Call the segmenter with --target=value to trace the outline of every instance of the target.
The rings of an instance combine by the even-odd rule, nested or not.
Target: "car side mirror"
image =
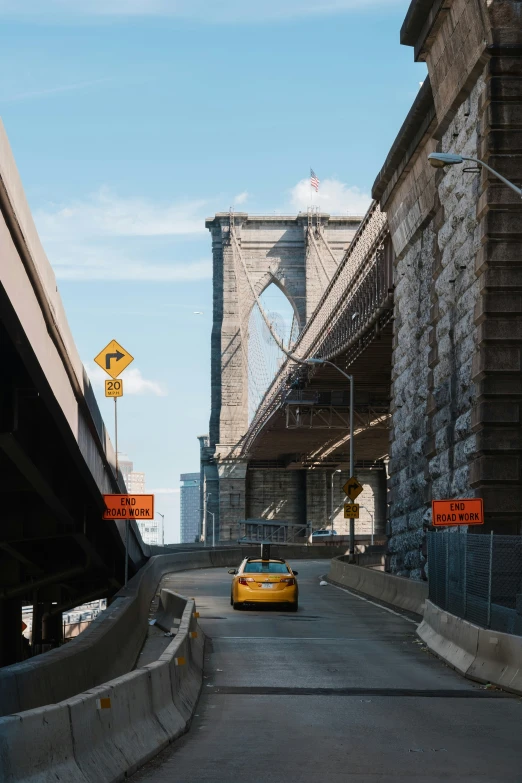
[[[298,575],[298,571],[295,571],[294,569],[293,573],[296,577]]]
[[[237,574],[237,570],[236,569],[232,569],[228,570],[228,572],[230,575],[235,575]]]

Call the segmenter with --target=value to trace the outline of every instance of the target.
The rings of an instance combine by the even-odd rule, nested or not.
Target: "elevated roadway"
[[[274,611],[233,611],[229,603],[230,577],[223,568],[177,573],[167,577],[167,584],[178,592],[195,597],[207,643],[202,694],[190,732],[132,777],[134,783],[166,783],[176,779],[188,783],[229,783],[233,780],[279,783],[296,780],[311,783],[321,780],[364,783],[415,781],[421,783],[460,783],[464,780],[497,783],[519,779],[521,767],[518,727],[521,707],[519,699],[467,682],[425,650],[415,636],[415,619],[381,607],[333,586],[319,586],[320,577],[327,569],[324,561],[295,562],[300,584],[300,611],[296,614]]]
[[[126,492],[122,477],[115,469],[115,454],[69,328],[54,274],[40,242],[4,129],[0,122],[0,488],[2,515],[0,540],[0,666],[21,660],[21,604],[31,604],[36,607],[33,621],[34,649],[45,649],[58,643],[61,633],[61,612],[88,600],[113,594],[122,584],[124,563],[122,535],[123,523],[102,522],[103,493]],[[143,564],[149,555],[134,524],[130,544],[132,573]]]

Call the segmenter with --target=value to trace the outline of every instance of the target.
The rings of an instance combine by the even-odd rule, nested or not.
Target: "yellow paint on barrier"
[[[193,613],[193,617],[195,618],[199,618],[200,614],[200,613],[196,611],[196,612]]]
[[[111,701],[110,697],[104,697],[96,700],[96,705],[98,710],[106,709],[110,709],[111,707]]]
[[[185,657],[177,657],[174,659],[176,667],[177,666],[181,666],[186,664],[186,660]]]
[[[198,632],[196,631],[191,631],[190,634],[191,638],[197,638],[198,634]]]

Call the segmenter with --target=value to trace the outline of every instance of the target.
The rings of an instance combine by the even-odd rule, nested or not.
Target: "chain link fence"
[[[522,636],[522,536],[467,534],[460,531],[438,531],[428,533],[428,556],[429,598],[433,603],[451,613],[482,627]]]

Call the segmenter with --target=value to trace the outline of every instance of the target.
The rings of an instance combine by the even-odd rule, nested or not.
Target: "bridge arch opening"
[[[265,322],[258,306],[254,304],[250,315],[248,327],[248,397],[249,421],[251,421],[265,393],[285,358],[285,354],[279,348]],[[281,286],[272,278],[259,297],[261,305],[270,322],[272,328],[281,340],[286,349],[290,349],[297,338],[300,330],[297,313],[293,304],[284,292]]]

